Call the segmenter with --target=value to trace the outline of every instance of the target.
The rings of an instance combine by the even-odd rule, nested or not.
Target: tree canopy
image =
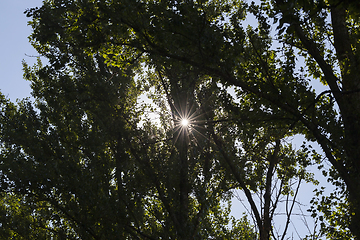
[[[321,223],[321,230],[311,236],[343,239],[360,238],[360,187],[359,183],[360,161],[360,78],[357,73],[360,6],[355,0],[264,0],[251,3],[239,0],[218,1],[212,0],[157,1],[139,0],[45,0],[42,7],[26,10],[33,32],[29,41],[49,63],[29,66],[24,62],[24,78],[30,81],[35,102],[24,100],[15,104],[1,96],[0,212],[1,237],[14,239],[285,239],[300,183],[316,181],[307,166],[314,165],[321,169],[325,160],[332,168],[322,170],[336,190],[328,196],[322,196],[323,188],[315,192],[310,211]],[[252,222],[245,217],[235,220],[230,213],[230,199],[234,190],[242,190],[251,210]],[[288,139],[299,134],[322,147],[324,156],[305,145],[295,150]],[[277,206],[286,205],[285,228],[278,232],[274,222]],[[317,95],[313,87],[317,80],[328,89]],[[153,104],[139,102],[146,95]],[[247,25],[248,18],[255,18],[256,24]]]

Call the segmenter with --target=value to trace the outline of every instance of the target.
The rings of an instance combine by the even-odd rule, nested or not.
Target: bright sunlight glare
[[[181,121],[181,125],[185,127],[186,126],[188,126],[189,122],[187,119],[182,119]]]

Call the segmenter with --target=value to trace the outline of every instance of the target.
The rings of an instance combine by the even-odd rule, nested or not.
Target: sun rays
[[[157,140],[162,141],[169,141],[169,144],[175,146],[182,143],[193,145],[193,144],[199,147],[213,138],[211,136],[218,124],[215,116],[217,111],[214,107],[211,96],[203,96],[199,94],[190,92],[191,93],[173,94],[176,96],[170,96],[168,92],[164,95],[158,95],[159,98],[151,103],[157,107],[153,112],[154,117],[150,121],[165,134]],[[166,137],[163,140],[159,140],[164,137]]]
[[[174,124],[174,139],[173,143],[175,144],[179,141],[184,141],[189,143],[191,141],[197,145],[201,139],[209,139],[207,132],[206,127],[208,121],[207,114],[202,111],[201,107],[192,105],[186,104],[187,105],[183,109],[175,108],[173,110],[174,120],[173,118]]]

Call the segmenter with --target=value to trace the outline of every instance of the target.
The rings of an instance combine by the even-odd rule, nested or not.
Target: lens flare
[[[187,119],[182,119],[181,121],[181,125],[185,127],[188,126],[189,122]]]

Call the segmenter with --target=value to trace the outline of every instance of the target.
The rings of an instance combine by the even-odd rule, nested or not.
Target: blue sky
[[[26,55],[37,55],[37,52],[33,49],[28,40],[28,37],[31,33],[31,27],[27,25],[28,17],[27,19],[24,13],[25,10],[32,7],[41,6],[43,0],[0,0],[0,34],[1,32],[0,45],[1,54],[0,61],[0,91],[12,101],[30,96],[31,88],[30,90],[29,82],[23,79],[22,60],[24,60],[30,64],[34,63],[36,59],[31,57],[27,57]]]

